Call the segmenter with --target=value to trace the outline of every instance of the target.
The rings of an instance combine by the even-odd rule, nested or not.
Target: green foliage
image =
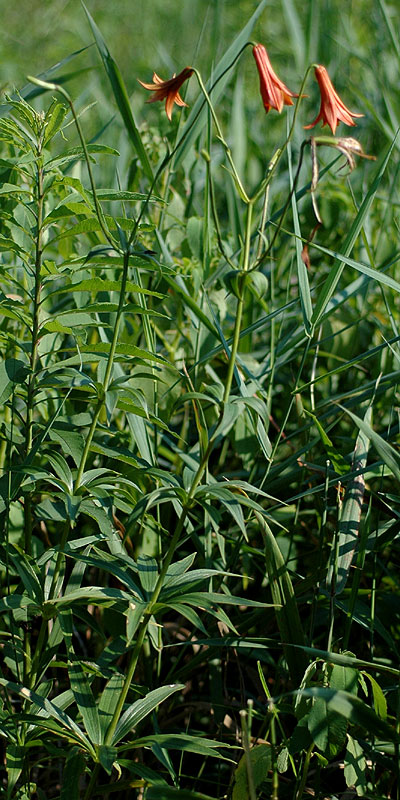
[[[382,74],[371,66],[371,35],[362,22],[347,31],[334,4],[313,1],[307,9],[287,0],[279,4],[245,4],[246,14],[219,1],[209,6],[214,49],[199,46],[196,58],[182,37],[177,69],[166,43],[150,49],[155,62],[135,63],[135,71],[179,72],[188,63],[205,66],[180,88],[191,109],[174,111],[170,127],[159,105],[144,106],[145,90],[133,85],[122,46],[117,49],[102,9],[79,11],[87,24],[85,44],[15,94],[5,94],[0,110],[0,418],[1,734],[6,749],[0,792],[8,800],[88,800],[100,796],[193,800],[260,800],[353,792],[360,796],[392,797],[398,784],[400,592],[397,574],[399,522],[398,384],[399,366],[397,218],[399,155],[396,87],[399,47],[390,7],[381,0],[370,12],[379,23],[385,54]],[[303,134],[315,100],[311,73],[304,92],[299,77],[313,60],[323,60],[346,103],[366,115],[358,128],[328,141]],[[301,95],[291,108],[265,116],[249,46],[253,32],[270,43],[269,53],[292,89]],[[354,167],[360,140],[378,162],[361,161],[345,181],[337,167]],[[171,29],[159,0],[147,11]],[[191,0],[191,36],[203,5]],[[82,84],[96,62],[96,83]]]

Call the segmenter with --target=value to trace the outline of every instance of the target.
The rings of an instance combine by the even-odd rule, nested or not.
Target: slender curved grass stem
[[[233,338],[226,379],[223,398],[224,403],[228,402],[230,394],[235,366],[240,336],[244,304],[245,285],[243,281],[241,291],[236,310],[236,314]],[[242,270],[244,274],[249,270],[251,231],[253,204],[249,203],[247,206],[246,229]]]

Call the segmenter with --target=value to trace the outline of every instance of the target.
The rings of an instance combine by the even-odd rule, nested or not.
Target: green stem
[[[270,183],[274,175],[279,163],[283,156],[293,136],[298,115],[301,101],[304,97],[303,92],[311,70],[315,65],[311,64],[307,69],[303,79],[298,97],[295,105],[293,117],[289,132],[285,142],[281,149],[277,150],[273,157],[269,166],[268,173],[266,177],[251,200],[255,202],[261,194],[263,194]]]
[[[147,632],[148,625],[161,591],[167,572],[172,560],[182,532],[187,515],[197,487],[204,473],[213,445],[213,440],[211,439],[200,463],[187,496],[186,504],[184,505],[166,555],[155,587],[153,593],[138,629],[137,639],[133,649],[129,666],[122,690],[105,738],[105,744],[110,745],[128,693],[136,668],[145,637]]]
[[[37,222],[35,252],[35,271],[33,297],[32,326],[32,340],[30,360],[30,372],[27,390],[26,415],[25,458],[29,455],[32,448],[33,436],[33,410],[36,387],[36,370],[38,358],[39,328],[39,317],[41,281],[42,247],[42,235],[44,194],[43,190],[44,170],[42,164],[42,136],[38,137],[36,157],[37,175]],[[25,550],[29,555],[31,552],[32,523],[31,500],[29,494],[25,500],[24,521],[25,543]]]
[[[48,620],[43,617],[41,624],[32,662],[30,670],[29,681],[30,688],[33,688],[38,674],[40,662],[48,624]],[[61,568],[63,553],[68,538],[70,527],[70,521],[66,519],[64,526],[59,546],[59,550],[51,583],[47,600],[53,599],[55,592]]]
[[[91,776],[86,792],[84,796],[84,800],[90,800],[96,787],[98,783],[98,776],[101,768],[98,762],[94,767]]]
[[[250,751],[249,732],[247,724],[247,713],[243,708],[239,713],[241,718],[242,746],[244,751],[246,763],[247,779],[249,794],[249,800],[257,800],[254,781],[253,770],[251,760]]]
[[[244,304],[245,285],[243,283],[237,305],[234,331],[227,373],[223,398],[223,403],[228,402],[230,394],[234,372],[240,336]],[[244,273],[248,271],[249,267],[251,232],[253,204],[249,203],[247,207],[246,229],[243,262],[242,269]]]
[[[113,248],[118,250],[116,243],[106,225],[103,212],[98,199],[91,166],[90,158],[83,132],[71,98],[67,91],[63,87],[58,84],[44,81],[32,76],[28,76],[28,80],[37,85],[43,88],[58,92],[64,97],[70,108],[77,130],[84,154],[90,182],[97,217],[102,231],[106,239]]]
[[[301,800],[303,795],[308,774],[310,762],[314,747],[314,743],[312,743],[307,750],[304,765],[303,771],[299,787],[295,794],[295,800]]]
[[[234,179],[240,195],[245,202],[248,203],[249,199],[236,169],[229,146],[224,137],[212,103],[200,74],[197,69],[193,69],[194,73],[196,76],[201,90],[204,96],[210,110],[217,132],[218,138],[223,146],[233,174]]]
[[[102,409],[106,399],[106,395],[111,379],[112,371],[114,363],[114,359],[117,346],[120,326],[124,305],[129,263],[129,252],[124,253],[124,259],[119,300],[115,325],[107,363],[103,386],[102,394],[98,401],[92,421],[87,435],[84,449],[79,466],[75,482],[75,490],[79,487],[85,467],[93,438]]]
[[[29,686],[32,690],[34,688],[39,667],[40,659],[45,639],[48,622],[46,619],[42,619],[41,625],[38,637],[35,648],[34,656],[32,661],[29,678]]]
[[[272,777],[272,785],[271,800],[278,800],[279,794],[279,774],[277,766],[276,747],[276,738],[275,715],[275,709],[272,710],[271,725],[271,737],[272,759],[272,768],[273,772]]]
[[[179,541],[196,489],[200,482],[208,463],[213,446],[214,440],[211,438],[194,477],[191,487],[188,493],[186,503],[183,507],[155,587],[151,598],[138,629],[137,637],[122,690],[105,738],[105,744],[110,745],[124,705],[133,678],[152,614],[156,605],[167,573]],[[89,800],[92,790],[89,792],[92,781],[85,796],[85,800]]]

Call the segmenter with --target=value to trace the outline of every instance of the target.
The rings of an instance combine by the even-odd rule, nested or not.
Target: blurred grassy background
[[[361,16],[359,0],[271,0],[255,25],[252,38],[267,45],[274,69],[292,91],[298,91],[306,68],[311,61],[326,65],[340,95],[351,109],[364,114],[354,130],[339,126],[338,136],[356,135],[365,152],[382,158],[398,127],[400,46],[396,31],[396,9],[384,0],[363,0]],[[146,145],[156,161],[163,136],[172,141],[183,114],[175,110],[171,126],[158,104],[145,105],[150,95],[137,84],[137,78],[150,81],[154,69],[165,79],[189,64],[196,64],[207,79],[216,63],[259,5],[258,0],[152,0],[146,5],[140,0],[87,0],[87,7],[100,29],[120,69],[127,87],[136,121],[145,137]],[[58,70],[55,75],[83,71],[66,85],[78,109],[91,108],[83,117],[85,134],[88,139],[99,136],[103,142],[116,147],[121,153],[118,170],[125,186],[133,153],[128,141],[82,5],[80,0],[23,0],[6,6],[5,0],[0,0],[0,7],[7,22],[0,36],[2,74],[0,85],[9,92],[26,85],[26,74],[39,74],[84,47],[83,51]],[[255,185],[285,132],[285,115],[269,114],[267,125],[259,94],[259,81],[251,53],[248,49],[233,72],[217,109],[240,172],[251,185]],[[315,119],[320,104],[317,83],[310,79],[307,89],[308,98],[303,104],[295,140],[296,147],[304,137],[303,125]],[[376,167],[370,162],[361,162],[352,180],[357,202],[362,200],[365,177]],[[342,190],[346,179],[343,174],[332,177],[338,210],[349,211]],[[332,204],[332,195],[328,209],[323,209],[330,231],[340,236],[343,230]],[[192,105],[199,91],[194,79],[185,88],[187,102]],[[100,184],[116,181],[115,175],[99,175]],[[309,180],[309,163],[304,166],[304,181]],[[47,107],[49,98],[36,100],[39,106]],[[66,133],[73,144],[74,130],[71,126]],[[332,159],[329,152],[320,154],[323,161]],[[111,162],[100,170],[116,169]],[[275,184],[279,194],[279,180]]]
[[[381,149],[381,142],[375,140],[379,128],[386,138],[392,138],[398,123],[396,110],[399,95],[397,78],[400,60],[400,48],[396,32],[396,7],[385,4],[385,0],[363,0],[361,13],[359,0],[271,0],[255,27],[253,38],[267,45],[274,69],[294,92],[298,88],[307,65],[312,61],[324,63],[328,68],[337,88],[351,108],[367,115],[360,122],[361,133],[367,127],[368,135],[361,137],[364,148],[373,152]],[[121,70],[138,120],[159,120],[158,105],[144,109],[144,95],[136,79],[150,80],[154,69],[164,78],[194,62],[208,77],[212,67],[258,6],[257,0],[178,0],[153,0],[145,5],[139,0],[87,0],[87,5]],[[27,74],[38,74],[81,48],[90,47],[67,64],[63,72],[85,69],[91,70],[68,84],[71,95],[82,104],[98,101],[97,111],[90,115],[95,130],[111,117],[115,110],[106,77],[93,42],[93,38],[80,0],[20,0],[13,5],[0,0],[0,9],[4,23],[0,37],[1,73],[0,85],[5,92],[23,87]],[[258,80],[251,55],[248,51],[240,64],[243,103],[250,115],[258,108],[258,119],[263,129],[258,136],[260,146],[265,136],[264,117],[259,105]],[[311,104],[318,104],[317,85],[308,88]],[[188,95],[189,103],[197,93],[197,87],[191,82]],[[270,115],[269,124],[280,124],[281,120]]]
[[[194,62],[201,68],[210,67],[258,6],[257,0],[241,0],[235,3],[225,0],[154,0],[145,5],[139,0],[118,0],[111,4],[106,0],[88,0],[87,6],[103,33],[112,53],[119,63],[129,90],[134,90],[136,76],[157,69],[162,73],[180,69],[188,63]],[[262,40],[270,49],[278,69],[285,61],[287,79],[298,82],[306,64],[313,60],[340,64],[353,84],[358,83],[362,77],[365,88],[366,66],[373,67],[383,49],[385,28],[380,0],[363,0],[361,17],[359,1],[342,0],[272,0],[255,28],[254,38]],[[34,74],[46,69],[72,52],[91,43],[92,37],[80,0],[20,0],[13,5],[1,0],[0,7],[4,23],[0,39],[3,86],[21,86],[27,73]],[[98,65],[97,56],[94,51],[82,59]],[[388,8],[389,18],[394,19],[395,9]]]

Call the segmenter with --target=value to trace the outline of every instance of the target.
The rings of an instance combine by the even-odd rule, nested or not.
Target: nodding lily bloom
[[[263,45],[258,44],[253,47],[253,55],[255,59],[260,79],[260,90],[266,113],[272,108],[276,109],[280,113],[284,105],[293,105],[292,97],[298,97],[298,95],[291,92],[281,80],[277,76],[272,68],[266,49]]]
[[[139,83],[147,90],[154,92],[154,95],[146,102],[150,103],[166,99],[165,108],[168,119],[171,121],[173,107],[174,103],[181,107],[187,107],[187,105],[182,99],[179,93],[179,90],[185,81],[192,75],[193,71],[192,67],[186,67],[177,75],[174,74],[171,79],[164,81],[154,72],[153,75],[153,83],[149,84],[139,80]]]
[[[319,64],[315,68],[315,73],[320,89],[321,101],[319,113],[315,120],[309,125],[305,126],[305,129],[309,129],[315,126],[322,119],[322,126],[328,124],[334,135],[338,124],[341,121],[350,126],[356,125],[352,118],[362,117],[363,115],[352,112],[345,106],[335,90],[325,67]]]

